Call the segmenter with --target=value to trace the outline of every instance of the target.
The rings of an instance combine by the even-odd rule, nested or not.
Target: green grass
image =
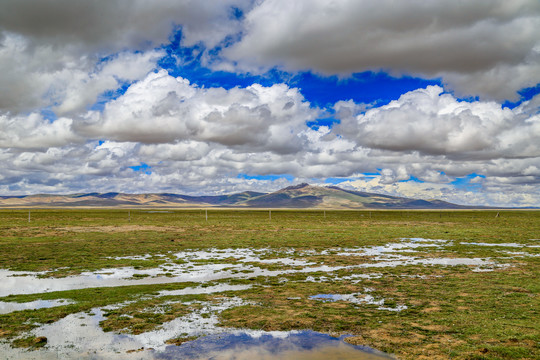
[[[185,210],[172,213],[148,213],[131,209],[131,222],[128,222],[126,210],[33,210],[32,221],[28,224],[26,211],[4,210],[0,212],[0,267],[14,270],[31,271],[53,270],[65,267],[70,269],[57,271],[59,276],[109,267],[132,266],[155,267],[164,261],[156,257],[151,261],[127,260],[112,260],[107,257],[155,254],[192,249],[243,247],[293,247],[302,249],[369,245],[380,244],[404,237],[438,238],[482,242],[525,242],[538,236],[539,212],[502,212],[501,217],[495,218],[495,212],[485,211],[451,212],[387,211],[326,211],[326,219],[320,211],[272,211],[272,220],[268,221],[268,213],[264,211],[231,211],[215,210],[209,212],[209,220],[205,221],[204,213],[199,210]]]
[[[380,273],[383,277],[363,280],[358,283],[330,280],[322,283],[304,282],[307,276],[329,276],[325,273],[284,275],[288,282],[266,277],[228,280],[232,284],[255,284],[247,291],[203,296],[206,302],[224,296],[240,296],[251,304],[227,310],[221,314],[222,325],[268,330],[311,329],[324,332],[354,334],[348,341],[369,346],[395,354],[404,359],[432,358],[481,359],[540,359],[540,257],[512,258],[500,250],[525,251],[533,255],[540,254],[540,248],[515,249],[464,245],[459,242],[540,244],[540,225],[540,211],[500,211],[499,218],[496,211],[336,211],[308,210],[273,210],[269,221],[268,211],[242,210],[209,210],[207,222],[203,210],[176,210],[171,213],[153,213],[132,209],[130,222],[126,210],[54,210],[32,210],[32,221],[28,223],[28,212],[24,210],[0,210],[0,268],[24,271],[51,271],[50,276],[66,276],[84,271],[126,266],[153,268],[168,260],[154,255],[149,260],[112,259],[116,257],[165,254],[192,249],[233,248],[314,249],[320,251],[333,248],[380,245],[404,238],[452,239],[454,244],[443,249],[423,248],[411,254],[420,257],[469,257],[492,258],[513,266],[490,272],[472,272],[470,267],[414,266],[341,270],[334,275]],[[68,315],[98,307],[131,302],[109,313],[102,325],[105,330],[138,333],[154,329],[164,322],[190,311],[186,298],[176,297],[177,305],[165,305],[174,298],[152,298],[158,291],[179,289],[196,284],[140,285],[11,296],[0,300],[25,302],[40,299],[71,299],[74,303],[55,308],[20,311],[0,316],[0,337],[13,338],[41,324],[53,322]],[[386,306],[407,305],[408,309],[398,313],[380,310],[374,305],[356,305],[345,302],[322,302],[308,298],[319,293],[346,294],[364,291],[366,287],[374,289],[370,294],[385,301]],[[311,257],[305,256],[306,260],[328,265],[349,265],[361,262],[370,262],[369,258],[347,257],[330,254]],[[34,346],[33,339],[24,337],[13,346]],[[264,264],[268,270],[291,268],[274,264]],[[238,259],[230,258],[220,262],[235,264]],[[200,267],[214,261],[199,260]],[[151,312],[156,307],[164,308],[159,314]]]

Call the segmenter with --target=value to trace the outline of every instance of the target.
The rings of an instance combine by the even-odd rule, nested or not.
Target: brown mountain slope
[[[347,190],[335,186],[325,187],[306,184],[298,184],[271,193],[245,192],[228,195],[210,196],[193,196],[168,193],[155,194],[95,193],[62,195],[0,196],[0,207],[152,207],[175,208],[202,207],[275,208],[317,208],[340,209],[464,209],[470,207],[453,204],[438,200],[420,200]]]

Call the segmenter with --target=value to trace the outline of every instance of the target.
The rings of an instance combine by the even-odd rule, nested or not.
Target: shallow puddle
[[[157,354],[163,353],[172,346],[165,344],[168,339],[180,337],[195,337],[218,334],[226,330],[217,326],[218,321],[217,314],[223,310],[245,304],[240,298],[225,298],[218,302],[196,302],[201,308],[186,315],[163,324],[160,328],[137,335],[125,334],[120,334],[113,332],[104,332],[99,323],[106,319],[104,313],[117,307],[112,306],[92,309],[89,313],[84,312],[72,314],[56,322],[43,325],[30,331],[29,335],[37,337],[47,337],[47,345],[42,349],[29,352],[23,350],[10,348],[7,344],[0,345],[0,353],[11,356],[15,359],[47,359],[51,358],[68,359],[149,359],[158,358]],[[196,293],[189,290],[185,293]]]
[[[133,268],[119,268],[107,269],[97,272],[84,272],[80,275],[61,278],[39,278],[40,273],[25,273],[26,277],[7,270],[0,270],[0,297],[15,294],[29,294],[99,287],[110,287],[136,285],[143,285],[162,284],[180,282],[197,282],[201,283],[228,278],[244,277],[240,274],[235,274],[232,270],[236,269],[241,270],[245,268],[221,264],[208,264],[203,268],[192,270],[186,269],[173,275],[165,276],[157,276],[164,273],[161,268],[155,269],[138,270]],[[133,278],[134,275],[146,275],[142,278]]]
[[[210,294],[228,291],[239,291],[251,289],[252,285],[239,285],[219,284],[219,285],[190,288],[186,288],[177,290],[168,290],[160,291],[158,296],[178,296],[185,295],[206,294]]]
[[[419,238],[412,238],[408,239],[402,239],[402,242],[396,243],[391,243],[380,246],[349,248],[342,249],[337,255],[348,256],[354,255],[359,256],[376,256],[387,255],[391,253],[401,253],[414,252],[422,248],[429,248],[442,249],[444,245],[450,245],[452,242],[445,240],[435,240]]]
[[[354,265],[334,266],[322,265],[298,269],[276,270],[269,270],[250,265],[205,264],[193,269],[170,269],[170,276],[159,276],[164,272],[160,269],[137,270],[133,268],[125,268],[107,269],[102,272],[85,272],[78,276],[71,276],[63,278],[40,278],[34,273],[26,273],[27,276],[14,276],[12,271],[0,270],[0,297],[11,295],[40,293],[98,287],[110,287],[136,285],[144,285],[186,282],[198,282],[202,283],[211,281],[237,278],[246,279],[261,276],[273,277],[287,274],[325,272],[330,273],[344,269],[377,268],[393,267],[411,265],[472,266],[489,271],[504,265],[478,258],[417,258],[400,256],[399,258],[388,260],[377,259],[377,262]],[[146,275],[147,277],[134,279],[134,275]]]
[[[0,301],[0,314],[4,314],[16,311],[27,310],[32,310],[44,308],[48,308],[66,305],[73,304],[73,302],[69,300],[63,299],[58,299],[54,300],[39,300],[28,302],[23,303],[5,302]]]
[[[540,245],[523,244],[515,243],[493,243],[473,242],[462,242],[459,244],[466,245],[482,246],[487,247],[503,247],[522,248],[540,248]]]
[[[355,346],[345,343],[342,337],[336,338],[325,334],[309,331],[273,332],[228,329],[217,327],[218,320],[216,314],[225,309],[244,304],[240,298],[229,298],[217,303],[203,303],[202,309],[164,324],[162,328],[137,335],[121,334],[103,331],[98,323],[105,319],[103,309],[93,309],[90,314],[86,313],[73,314],[52,324],[47,324],[31,331],[31,336],[45,336],[48,344],[42,349],[31,351],[9,347],[6,343],[0,343],[0,352],[7,359],[63,359],[67,358],[88,359],[222,359],[342,359],[390,359],[390,356],[367,347]],[[170,345],[165,342],[172,338],[188,339],[197,338],[177,345]],[[200,316],[211,312],[212,316]]]
[[[43,278],[44,273],[16,272],[0,269],[0,297],[15,294],[26,294],[68,290],[97,287],[110,287],[132,285],[144,285],[180,282],[198,282],[202,283],[217,280],[240,278],[244,279],[262,276],[274,277],[288,274],[324,272],[329,273],[345,269],[380,268],[412,265],[447,266],[475,266],[477,271],[488,271],[508,265],[495,263],[492,259],[470,258],[421,258],[403,255],[409,251],[418,251],[424,248],[439,249],[452,242],[444,240],[414,239],[407,239],[400,242],[379,246],[324,250],[320,252],[310,251],[300,254],[303,258],[294,258],[294,249],[275,251],[268,249],[212,249],[205,251],[185,251],[172,255],[175,260],[183,260],[183,263],[168,262],[156,268],[144,269],[137,269],[130,267],[105,269],[93,272],[84,272],[77,276],[70,276],[62,278]],[[353,265],[331,266],[308,261],[311,256],[326,255],[331,253],[338,256],[369,256],[369,261]],[[284,265],[284,270],[269,270],[256,264]],[[137,258],[141,260],[147,259],[150,255],[142,255]],[[277,257],[267,259],[263,256]]]
[[[294,248],[278,249],[216,249],[187,251],[156,255],[139,255],[115,259],[150,260],[157,256],[167,263],[155,268],[137,269],[130,267],[105,269],[62,278],[43,278],[46,273],[18,272],[0,269],[0,297],[12,294],[25,294],[99,287],[194,282],[202,285],[171,291],[161,291],[157,296],[176,296],[196,294],[212,294],[227,291],[241,291],[250,289],[252,285],[207,284],[212,281],[231,279],[245,279],[263,276],[282,282],[293,281],[283,276],[294,274],[306,274],[305,282],[343,282],[358,283],[367,279],[375,279],[383,276],[384,268],[412,265],[433,266],[468,266],[471,271],[490,271],[508,266],[487,258],[447,257],[423,257],[417,255],[424,251],[431,254],[454,244],[449,240],[435,240],[415,238],[378,246],[327,249],[322,251],[309,250],[297,252]],[[218,301],[184,303],[195,305],[192,312],[164,324],[160,328],[137,335],[121,334],[103,331],[98,322],[105,320],[104,309],[93,309],[91,313],[72,314],[54,323],[41,325],[23,336],[47,337],[47,345],[42,349],[30,352],[23,349],[12,349],[7,343],[0,343],[0,354],[9,359],[58,359],[69,358],[92,359],[307,359],[380,359],[389,357],[371,350],[350,345],[338,338],[310,331],[282,332],[263,332],[219,328],[218,316],[223,310],[248,304],[239,298],[223,298]],[[371,289],[365,288],[363,293],[341,294],[320,294],[309,297],[314,301],[339,301],[350,302],[356,306],[375,305],[378,310],[399,312],[406,309],[406,305],[385,306],[385,299],[377,299],[369,293]],[[64,300],[39,301],[24,303],[0,302],[0,313],[65,305],[70,304]],[[337,276],[337,271],[374,268],[372,273]],[[326,265],[320,260],[335,257],[347,257],[346,265]],[[467,243],[471,245],[492,246],[524,247],[518,244]],[[167,339],[187,339],[180,345],[167,345]]]
[[[271,332],[257,331],[233,331],[201,337],[195,340],[185,342],[178,346],[174,345],[168,345],[162,349],[143,348],[136,340],[124,335],[111,335],[108,342],[104,342],[99,335],[92,338],[100,348],[84,349],[78,346],[57,348],[48,344],[45,348],[33,351],[6,348],[4,344],[0,344],[0,350],[5,359],[38,360],[61,359],[70,358],[99,360],[110,359],[139,359],[143,360],[160,359],[178,359],[201,360],[205,359],[226,360],[303,360],[351,359],[366,360],[372,360],[395,359],[391,356],[367,347],[350,345],[344,341],[345,336],[339,337],[333,337],[329,335],[311,331]]]
[[[462,242],[459,244],[464,245],[484,246],[489,247],[526,247],[527,245],[520,244],[516,243],[492,243],[474,242]]]
[[[348,302],[359,305],[365,304],[372,305],[378,305],[378,310],[394,311],[397,312],[407,309],[407,305],[397,305],[396,307],[392,307],[384,306],[385,301],[384,299],[376,300],[372,295],[368,294],[356,293],[351,294],[319,294],[311,296],[310,295],[310,299],[314,300],[335,302],[338,301],[343,301]]]
[[[533,254],[526,252],[520,252],[506,251],[502,251],[500,252],[509,255],[511,255],[515,257],[540,257],[540,254]]]
[[[205,337],[179,346],[169,347],[162,353],[155,357],[162,359],[184,359],[197,360],[201,359],[232,360],[251,360],[255,359],[268,360],[280,359],[285,360],[298,360],[357,359],[361,360],[392,359],[392,357],[376,351],[367,347],[355,346],[345,343],[342,336],[338,338],[311,331],[300,331],[296,332],[272,332],[248,333],[250,332],[228,333]]]

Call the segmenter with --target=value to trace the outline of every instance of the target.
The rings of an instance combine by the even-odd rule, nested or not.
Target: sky
[[[0,0],[0,195],[63,194],[90,192],[225,194],[250,190],[267,192],[303,182],[423,199],[439,199],[461,204],[501,206],[540,206],[540,2],[536,0],[399,1],[337,0],[120,0],[98,1],[47,0]]]

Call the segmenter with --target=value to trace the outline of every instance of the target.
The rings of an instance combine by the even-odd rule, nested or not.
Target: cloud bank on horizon
[[[540,3],[536,0],[412,1],[324,0],[226,0],[213,2],[190,0],[78,2],[67,0],[3,0],[0,23],[0,195],[89,192],[167,192],[211,194],[250,190],[269,191],[296,183],[329,184],[392,195],[438,199],[464,204],[507,206],[540,206]]]

